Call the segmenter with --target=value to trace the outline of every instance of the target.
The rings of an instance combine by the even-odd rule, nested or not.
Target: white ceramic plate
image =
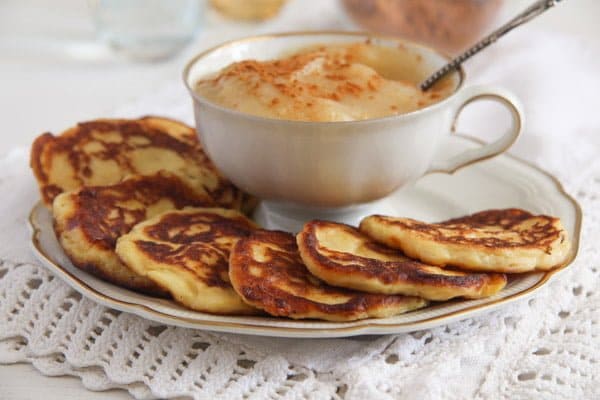
[[[560,217],[573,243],[572,252],[567,262],[560,268],[549,272],[517,275],[510,278],[507,287],[495,296],[477,300],[458,300],[441,303],[419,310],[394,317],[341,323],[318,321],[297,321],[283,318],[210,315],[185,309],[170,301],[145,296],[102,281],[73,266],[61,249],[52,228],[52,216],[41,203],[33,208],[30,217],[33,250],[45,266],[82,294],[103,305],[126,312],[130,312],[161,323],[216,331],[270,336],[312,338],[339,337],[369,334],[388,334],[426,329],[491,311],[516,300],[528,297],[567,267],[575,258],[578,249],[582,214],[578,203],[566,193],[558,181],[547,173],[511,156],[503,155],[494,159],[475,164],[452,175],[432,174],[422,178],[413,186],[400,191],[378,204],[377,211],[384,214],[410,217],[430,221],[442,220],[492,208],[519,207],[534,213],[542,213]],[[445,148],[455,152],[478,145],[475,140],[454,135]]]

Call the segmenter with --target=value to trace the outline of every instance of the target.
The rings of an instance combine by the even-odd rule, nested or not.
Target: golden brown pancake
[[[217,171],[202,149],[196,136],[194,129],[176,121],[157,117],[146,117],[137,120],[115,119],[102,119],[80,123],[57,136],[47,133],[40,136],[35,140],[32,146],[30,163],[40,187],[42,198],[46,205],[51,205],[54,198],[63,191],[73,190],[85,186],[95,186],[110,185],[120,182],[124,177],[131,175],[148,175],[163,170],[176,174],[201,195],[209,195],[217,205],[229,208],[240,208],[242,204],[242,193]]]
[[[431,300],[445,300],[456,297],[479,298],[495,294],[506,285],[506,275],[500,274],[468,273],[443,269],[416,261],[406,257],[398,251],[379,245],[353,227],[338,223],[323,221],[313,221],[304,225],[303,229],[297,236],[298,247],[302,259],[311,273],[332,285],[375,293],[412,295]]]
[[[167,293],[149,279],[134,272],[121,263],[114,250],[117,238],[128,232],[138,223],[164,211],[187,206],[210,206],[214,203],[210,197],[200,195],[191,189],[177,176],[166,172],[161,172],[150,176],[133,176],[115,185],[86,187],[58,195],[53,204],[53,211],[57,236],[65,252],[76,266],[112,283],[134,290],[156,295],[163,295]]]
[[[567,258],[570,251],[570,242],[559,218],[542,215],[534,215],[521,209],[501,209],[484,211],[468,216],[431,224],[406,218],[398,218],[375,215],[363,219],[360,225],[360,230],[377,241],[401,250],[409,256],[431,264],[442,266],[448,265],[467,270],[515,273],[551,269],[560,265]]]
[[[293,234],[277,231],[257,230],[248,237],[237,242],[231,253],[229,275],[234,288],[246,302],[274,316],[283,316],[296,319],[313,318],[334,321],[348,321],[373,317],[387,317],[416,309],[427,305],[426,300],[418,297],[370,294],[331,286],[311,275],[301,260]]]
[[[204,312],[220,314],[253,314],[259,311],[248,305],[236,294],[229,281],[228,264],[230,249],[239,239],[247,236],[256,228],[255,224],[238,211],[218,208],[188,208],[178,211],[169,211],[139,224],[129,233],[118,239],[116,251],[123,262],[137,273],[153,281],[170,292],[175,301],[190,309]]]

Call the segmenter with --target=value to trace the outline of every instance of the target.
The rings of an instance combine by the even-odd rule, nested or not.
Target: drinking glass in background
[[[199,28],[204,9],[204,0],[95,0],[90,2],[93,17],[98,37],[120,52],[135,59],[148,60],[158,60],[165,59],[173,55],[183,48],[195,35]]]
[[[358,25],[370,31],[403,37],[418,42],[424,43],[449,54],[454,55],[465,49],[479,39],[484,34],[492,29],[494,21],[497,18],[503,2],[503,0],[355,0],[341,0],[348,13]]]

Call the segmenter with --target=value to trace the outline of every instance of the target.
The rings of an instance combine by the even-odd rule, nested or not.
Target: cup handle
[[[480,147],[467,150],[448,159],[439,161],[433,163],[427,173],[439,172],[448,173],[452,173],[463,167],[470,165],[476,162],[491,158],[504,152],[511,147],[521,133],[523,125],[523,113],[521,104],[511,93],[501,88],[489,86],[473,86],[464,89],[459,95],[460,96],[456,104],[451,131],[455,133],[457,119],[464,108],[471,103],[480,100],[485,99],[494,100],[507,108],[511,115],[512,123],[507,132],[498,139],[490,143],[485,144]]]

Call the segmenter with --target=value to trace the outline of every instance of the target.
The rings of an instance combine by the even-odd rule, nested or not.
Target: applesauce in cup
[[[389,54],[401,50],[407,56],[395,58],[388,56],[372,60],[367,57],[352,61],[368,67],[366,77],[376,73],[383,79],[400,82],[407,81],[415,85],[450,59],[433,49],[406,40],[349,32],[295,32],[245,38],[220,45],[195,56],[184,69],[184,80],[192,99],[198,135],[207,153],[219,169],[237,186],[262,200],[258,221],[265,227],[293,230],[309,219],[320,218],[348,222],[375,212],[369,205],[430,172],[453,172],[460,168],[502,153],[510,147],[521,132],[523,115],[518,100],[506,90],[491,86],[466,86],[464,70],[460,69],[449,75],[445,84],[450,90],[431,100],[421,106],[413,100],[406,102],[408,109],[393,110],[390,106],[403,101],[390,87],[389,98],[380,97],[381,105],[369,104],[369,91],[354,97],[326,98],[319,106],[323,109],[314,113],[307,111],[309,99],[304,97],[283,99],[289,86],[278,79],[297,79],[301,85],[310,85],[310,60],[299,71],[308,75],[305,81],[286,72],[280,75],[277,68],[287,71],[286,59],[332,49],[345,49],[360,43],[376,48],[374,54]],[[509,111],[510,129],[494,141],[458,154],[451,154],[444,144],[464,106],[481,99],[495,100]],[[338,81],[330,77],[314,90],[320,100],[323,93],[333,93],[327,85],[355,83],[367,88],[369,80],[355,81],[356,75],[348,75]],[[264,63],[271,66],[254,75],[250,84],[236,68],[257,68]],[[217,84],[229,71],[234,71],[231,90]],[[282,110],[268,105],[287,101]]]
[[[233,63],[212,76],[197,81],[194,89],[197,93],[219,105],[246,113],[271,118],[305,121],[351,121],[382,117],[414,111],[434,103],[450,95],[454,90],[457,82],[447,79],[424,93],[417,85],[422,76],[419,66],[419,57],[401,46],[393,48],[373,44],[369,42],[355,42],[357,43],[313,46],[285,57],[261,61],[250,59]]]

